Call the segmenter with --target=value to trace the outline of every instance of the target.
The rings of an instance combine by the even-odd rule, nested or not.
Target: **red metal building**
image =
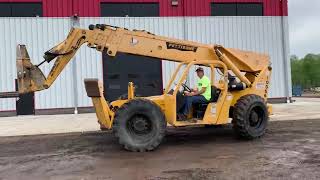
[[[131,18],[81,18],[82,17],[150,17],[189,16],[185,18],[158,18],[169,22],[187,21],[189,26],[195,29],[202,27],[198,32],[189,33],[175,29],[170,30],[168,25],[160,26],[171,31],[176,31],[189,40],[204,42],[203,36],[215,41],[223,41],[231,47],[260,51],[269,53],[273,59],[275,77],[283,76],[272,89],[270,94],[272,98],[279,98],[285,101],[291,96],[290,71],[288,52],[288,31],[287,26],[288,0],[0,0],[0,17],[17,17],[19,18],[0,18],[1,22],[6,23],[14,20],[19,27],[28,28],[24,22],[15,20],[26,19],[21,17],[69,17],[77,15],[83,20],[88,19],[93,22],[98,19],[103,21],[117,19],[128,23]],[[162,93],[163,86],[168,81],[164,75],[169,72],[173,66],[157,61],[150,61],[148,57],[138,57],[118,52],[117,61],[112,60],[106,55],[97,58],[101,58],[102,73],[99,79],[103,79],[107,99],[114,100],[127,91],[127,82],[134,82],[140,87],[137,93],[143,96],[157,95]],[[57,90],[52,89],[46,97],[38,95],[35,99],[33,94],[19,98],[16,104],[17,115],[34,114],[38,110],[57,109],[75,107],[87,107],[91,105],[83,90],[76,90],[77,94],[66,90],[64,95],[60,93],[71,83],[65,77],[61,79],[64,83],[61,89]],[[65,29],[64,22],[68,24],[74,20],[67,18],[45,18],[38,22],[39,18],[25,18],[40,24],[48,21],[57,21],[57,28]],[[224,27],[230,27],[226,31],[209,26],[224,18]],[[14,105],[6,102],[0,102],[0,111],[13,109]],[[1,34],[8,33],[7,37],[14,37],[15,33],[9,33],[15,29],[4,26]],[[28,43],[30,46],[42,43],[47,44],[48,40],[46,35],[45,40],[40,38]],[[242,16],[234,18],[225,17],[219,18],[209,17],[201,17],[193,18],[193,16]],[[206,22],[194,23],[191,19],[201,19]],[[97,69],[90,72],[93,77],[97,75]],[[48,29],[48,25],[43,24],[39,29]],[[237,19],[240,23],[231,22],[227,19]],[[80,75],[85,74],[86,70],[79,70]],[[33,31],[28,32],[25,36],[32,36]],[[146,22],[151,18],[140,18]],[[227,40],[232,38],[236,39],[231,43]],[[242,17],[243,16],[257,16],[252,18]],[[8,52],[14,48],[6,47]],[[0,71],[6,70],[3,65]],[[61,94],[61,97],[56,97],[55,94]],[[259,16],[274,16],[266,18]],[[74,96],[67,96],[68,92]],[[75,76],[69,73],[69,77]],[[191,33],[193,37],[188,37]],[[219,33],[219,37],[214,35]],[[97,68],[101,69],[100,64]],[[11,58],[2,58],[9,60]],[[60,22],[62,26],[58,26]],[[213,33],[205,33],[210,31]],[[9,41],[17,39],[13,38]]]
[[[81,17],[97,17],[101,16],[101,4],[106,3],[153,3],[158,4],[159,8],[159,16],[210,16],[212,13],[212,3],[232,3],[247,4],[245,3],[261,4],[263,8],[263,16],[288,16],[287,0],[0,0],[0,4],[3,3],[33,3],[42,4],[43,17],[68,17],[76,14]]]

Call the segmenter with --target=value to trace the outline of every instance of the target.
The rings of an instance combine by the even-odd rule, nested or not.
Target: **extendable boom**
[[[68,36],[65,40],[48,51],[44,55],[44,61],[36,66],[31,63],[29,56],[24,45],[19,45],[17,52],[18,85],[19,89],[19,93],[24,93],[43,90],[49,88],[59,75],[81,46],[86,43],[88,47],[93,48],[110,56],[116,56],[117,52],[132,54],[142,56],[146,56],[178,62],[187,62],[205,60],[220,60],[226,63],[227,67],[238,75],[248,86],[250,82],[245,76],[240,73],[242,71],[256,73],[269,66],[269,57],[261,54],[233,49],[227,49],[218,45],[210,45],[158,36],[148,32],[139,30],[132,30],[106,25],[98,24],[96,25],[90,25],[88,30],[86,29],[72,28]],[[46,78],[38,67],[44,62],[50,62],[55,59],[54,66]]]

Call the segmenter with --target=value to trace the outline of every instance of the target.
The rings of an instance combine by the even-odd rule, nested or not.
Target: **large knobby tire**
[[[233,119],[232,121],[233,127],[237,135],[242,138],[248,139],[252,139],[260,137],[264,135],[268,123],[269,117],[266,103],[263,98],[257,95],[251,95],[246,95],[240,98],[235,105],[233,111]]]
[[[165,117],[158,105],[157,105],[152,101],[140,98],[131,100],[122,106],[118,109],[115,116],[113,130],[115,135],[118,139],[120,144],[124,146],[125,149],[136,152],[137,151],[141,152],[153,150],[159,146],[164,137],[167,124]]]

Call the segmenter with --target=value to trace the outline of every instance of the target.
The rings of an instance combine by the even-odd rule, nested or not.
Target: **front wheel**
[[[164,114],[161,110],[158,105],[151,101],[144,99],[140,98],[131,100],[122,106],[118,109],[115,116],[113,129],[115,135],[118,139],[120,144],[126,149],[130,151],[137,151],[141,152],[153,150],[159,146],[165,135],[166,125],[167,125]]]
[[[268,122],[269,118],[268,113],[267,106],[263,98],[257,95],[250,94],[252,95],[246,95],[240,98],[237,102],[234,107],[233,114],[233,127],[237,135],[243,138],[248,139],[252,139],[257,138],[265,134],[265,132]]]

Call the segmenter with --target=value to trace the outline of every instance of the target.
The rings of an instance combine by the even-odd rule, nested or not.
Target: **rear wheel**
[[[115,136],[118,138],[120,144],[124,146],[125,149],[132,151],[137,151],[141,152],[148,151],[152,150],[159,146],[165,135],[166,123],[165,117],[163,113],[160,108],[156,104],[151,101],[144,99],[133,99],[128,102],[122,106],[117,110],[115,118],[113,127]]]
[[[252,139],[257,138],[263,135],[264,135],[267,125],[269,117],[268,118],[268,113],[267,106],[263,98],[257,95],[245,95],[238,100],[234,107],[233,112],[233,122],[232,120],[234,131],[235,129],[236,134],[243,138],[248,139]]]

